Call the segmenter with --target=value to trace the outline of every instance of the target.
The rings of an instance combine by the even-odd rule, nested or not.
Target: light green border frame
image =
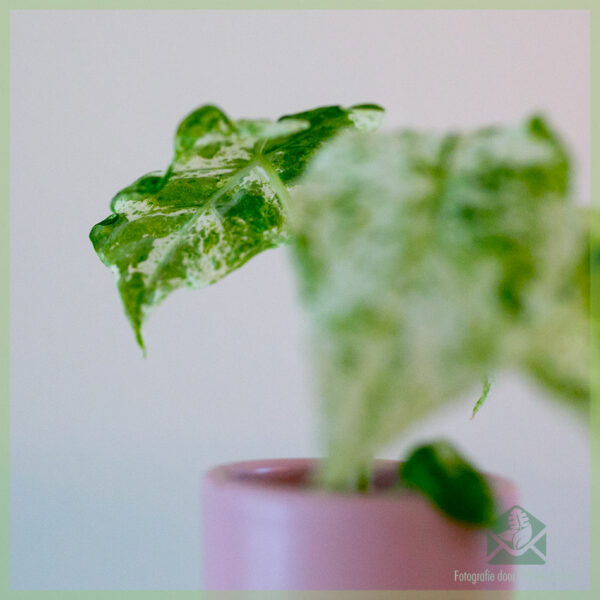
[[[417,600],[433,599],[466,600],[510,600],[504,592],[221,592],[183,591],[10,591],[9,586],[9,291],[9,96],[2,92],[2,133],[5,140],[2,169],[6,196],[0,207],[0,276],[4,284],[0,304],[1,323],[0,334],[0,595],[8,600],[109,600],[113,598],[167,600],[189,600],[196,598],[223,600],[386,600],[404,599]],[[4,90],[8,90],[10,65],[9,50],[10,11],[14,10],[161,9],[220,9],[224,10],[255,9],[479,9],[557,9],[590,11],[592,67],[591,78],[591,199],[600,193],[600,165],[597,157],[600,152],[600,104],[594,108],[593,100],[600,96],[600,78],[595,68],[600,59],[600,5],[595,10],[593,1],[544,0],[486,0],[464,1],[424,0],[419,1],[401,0],[150,0],[10,0],[4,2],[1,18],[4,40]],[[592,363],[593,385],[591,416],[592,509],[591,522],[591,590],[574,592],[522,591],[514,595],[515,600],[535,600],[592,599],[600,592],[600,442],[600,357],[595,356]],[[597,318],[600,308],[600,273],[594,273],[592,279],[592,309]],[[592,200],[596,207],[600,204]]]

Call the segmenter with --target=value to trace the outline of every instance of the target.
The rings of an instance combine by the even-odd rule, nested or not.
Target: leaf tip
[[[147,351],[143,338],[140,327],[134,327],[134,332],[136,341],[142,352],[143,357],[146,358],[147,356]]]
[[[491,378],[487,377],[483,382],[482,392],[479,398],[475,404],[472,411],[471,418],[469,419],[473,420],[478,412],[485,402],[489,394],[491,387]]]
[[[366,131],[373,131],[379,128],[384,119],[385,111],[381,106],[374,104],[367,103],[363,104],[354,105],[349,109],[348,114],[349,118],[353,122],[356,129]]]
[[[385,109],[381,106],[377,104],[373,103],[362,103],[360,104],[353,105],[349,108],[353,109],[372,110],[381,112],[385,112]]]

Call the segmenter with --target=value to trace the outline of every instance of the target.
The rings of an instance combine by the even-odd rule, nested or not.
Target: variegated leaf
[[[297,181],[316,150],[342,130],[351,128],[370,129],[379,125],[383,110],[376,105],[361,105],[347,109],[331,106],[283,117],[276,122],[265,120],[231,120],[215,106],[204,106],[191,113],[180,125],[176,133],[174,159],[166,171],[145,175],[117,194],[111,204],[112,214],[93,228],[89,236],[101,260],[113,270],[126,313],[133,327],[139,344],[143,347],[142,326],[151,310],[173,291],[182,287],[198,288],[214,283],[263,250],[275,247],[287,240],[288,189]]]

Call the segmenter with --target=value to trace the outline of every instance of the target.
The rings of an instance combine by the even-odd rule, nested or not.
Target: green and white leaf
[[[326,419],[324,431],[330,458],[322,477],[328,487],[355,488],[357,475],[365,472],[377,450],[434,407],[475,390],[489,373],[512,367],[520,368],[562,395],[583,401],[589,395],[588,349],[589,329],[588,299],[589,272],[583,268],[589,254],[585,222],[580,210],[569,203],[569,163],[562,144],[543,119],[536,117],[513,127],[495,127],[460,135],[438,135],[412,131],[372,135],[345,134],[319,153],[309,168],[292,204],[295,261],[301,280],[304,300],[313,320],[315,362]]]
[[[214,283],[263,250],[275,247],[287,240],[288,189],[296,183],[317,149],[342,130],[351,128],[368,129],[378,126],[383,110],[376,105],[361,105],[347,109],[331,106],[283,117],[276,122],[265,120],[231,120],[216,106],[204,106],[191,113],[180,125],[176,133],[174,158],[166,172],[154,172],[142,177],[116,195],[111,204],[112,214],[92,229],[90,238],[101,260],[113,270],[127,316],[133,327],[139,344],[143,347],[142,327],[151,310],[173,291],[182,287],[198,288]]]

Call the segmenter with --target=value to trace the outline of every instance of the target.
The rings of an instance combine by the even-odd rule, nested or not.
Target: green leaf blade
[[[400,467],[400,479],[405,485],[418,490],[443,512],[452,518],[467,524],[482,527],[491,525],[495,517],[495,502],[492,490],[485,477],[481,474],[448,442],[439,441],[434,443],[421,446],[413,450],[409,457]]]
[[[278,123],[284,123],[290,120],[302,120],[310,124],[308,128],[297,135],[287,137],[283,139],[270,141],[265,147],[264,151],[283,182],[287,184],[295,181],[303,173],[312,157],[322,144],[323,140],[331,139],[341,131],[347,129],[372,130],[378,127],[383,117],[383,112],[381,108],[375,105],[359,105],[346,109],[337,106],[328,106],[288,116],[282,117]]]
[[[288,186],[295,182],[316,150],[340,131],[353,126],[362,114],[382,113],[378,107],[354,108],[326,107],[286,117],[276,122],[265,120],[232,120],[215,106],[207,105],[199,108],[183,120],[176,131],[174,158],[166,172],[154,172],[142,177],[116,195],[111,203],[113,214],[92,229],[90,237],[99,258],[114,272],[126,314],[134,330],[138,343],[143,347],[142,328],[151,311],[172,292],[183,287],[197,289],[214,283],[262,251],[279,246],[288,240],[287,223]]]

